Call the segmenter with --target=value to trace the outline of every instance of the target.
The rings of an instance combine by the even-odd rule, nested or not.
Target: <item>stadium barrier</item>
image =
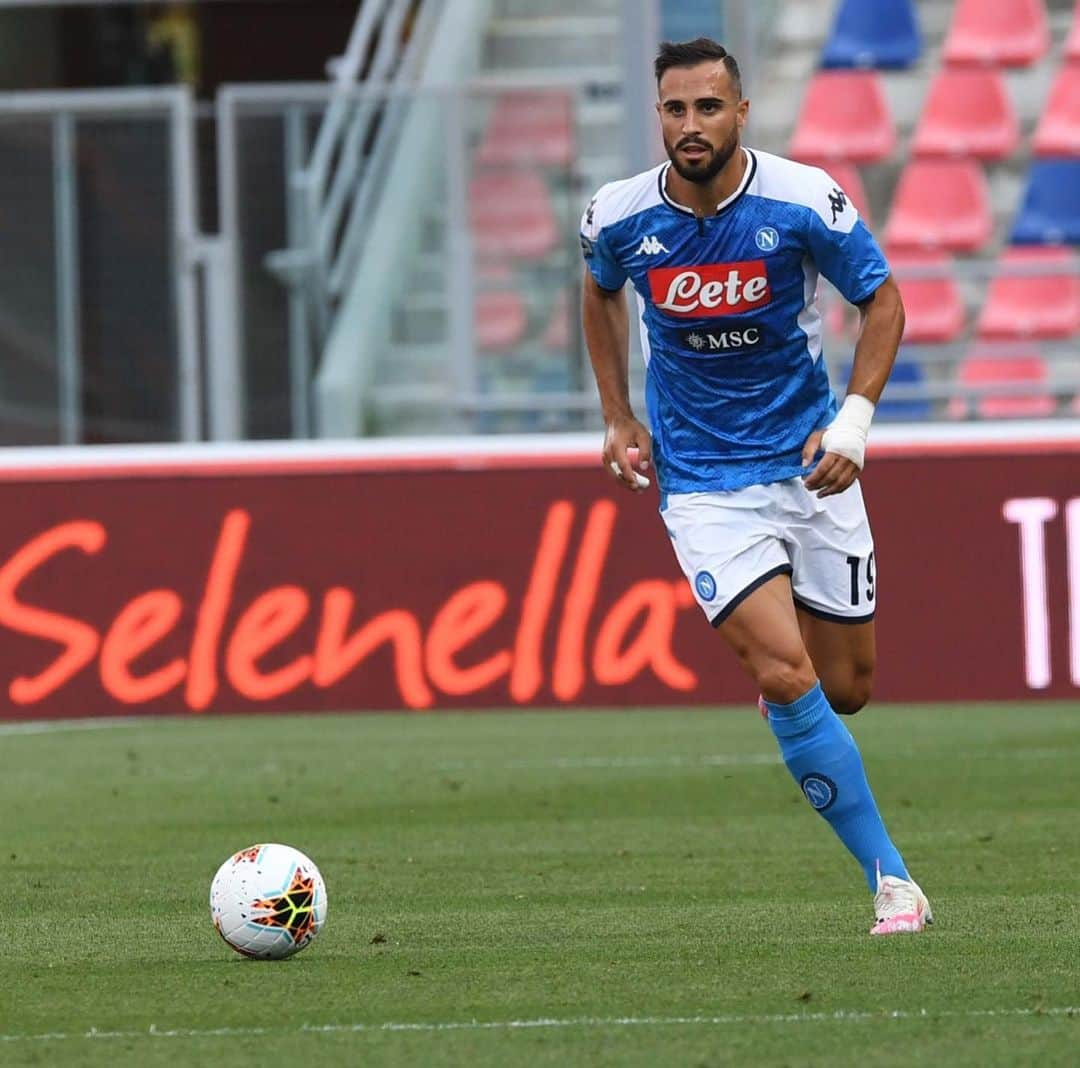
[[[756,695],[693,602],[656,515],[657,493],[627,494],[600,468],[597,436],[371,442],[5,450],[0,461],[0,718],[314,710],[752,704]],[[1075,697],[1080,687],[1080,430],[1074,426],[1042,423],[877,430],[864,487],[876,535],[875,576],[852,574],[853,598],[881,597],[877,700],[907,701]]]

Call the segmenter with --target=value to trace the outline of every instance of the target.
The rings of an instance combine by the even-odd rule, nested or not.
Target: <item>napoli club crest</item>
[[[820,812],[824,812],[835,802],[837,795],[837,788],[834,782],[823,774],[811,772],[801,778],[800,784],[802,791],[814,809]]]
[[[779,236],[777,230],[770,226],[766,226],[758,229],[755,235],[755,243],[760,250],[767,253],[775,250],[779,245]]]
[[[698,572],[695,576],[694,583],[695,588],[699,596],[705,601],[710,601],[714,599],[716,595],[717,589],[715,580],[709,572],[704,570]]]

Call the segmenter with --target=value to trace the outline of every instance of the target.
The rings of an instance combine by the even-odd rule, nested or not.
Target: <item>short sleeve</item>
[[[588,268],[599,286],[610,291],[620,291],[629,277],[611,251],[607,238],[598,216],[599,193],[589,204],[582,216],[580,228],[580,238],[582,253]]]
[[[820,180],[811,207],[807,239],[810,253],[819,270],[850,303],[858,304],[869,298],[889,276],[890,270],[882,251],[845,192],[824,171],[819,171]]]

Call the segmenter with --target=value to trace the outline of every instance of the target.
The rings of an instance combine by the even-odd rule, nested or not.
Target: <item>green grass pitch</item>
[[[851,722],[890,830],[934,905],[937,923],[925,936],[870,939],[871,903],[861,873],[779,764],[773,739],[754,709],[182,719],[46,733],[0,730],[0,784],[3,953],[0,962],[0,1064],[83,1065],[649,1065],[1076,1065],[1080,1050],[1080,703],[872,708]],[[238,848],[269,839],[296,845],[317,861],[328,885],[329,923],[310,948],[285,963],[251,962],[231,953],[210,925],[206,894],[216,866]]]

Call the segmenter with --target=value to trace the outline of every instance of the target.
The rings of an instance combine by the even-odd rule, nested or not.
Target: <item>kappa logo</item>
[[[669,250],[661,243],[657,237],[650,235],[644,238],[637,250],[637,255],[656,255],[662,253],[667,253]]]
[[[845,211],[847,204],[847,196],[839,187],[835,187],[828,197],[829,203],[832,210],[832,221],[835,225],[838,217]]]

